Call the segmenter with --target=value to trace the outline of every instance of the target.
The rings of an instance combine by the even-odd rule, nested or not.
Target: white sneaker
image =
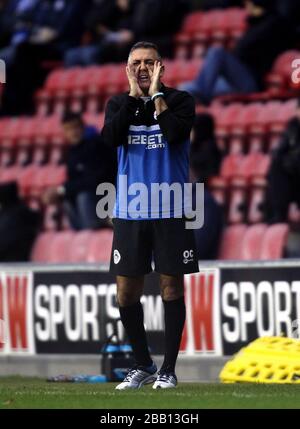
[[[153,386],[153,389],[158,389],[175,388],[177,384],[177,378],[175,374],[176,373],[169,373],[164,371],[160,371],[158,374],[157,378]]]
[[[136,366],[130,369],[123,382],[116,386],[116,390],[137,389],[141,388],[145,384],[153,383],[157,378],[156,374],[157,368],[153,362],[153,365],[149,367]]]

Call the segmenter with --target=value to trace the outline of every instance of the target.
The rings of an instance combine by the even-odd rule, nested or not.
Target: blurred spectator
[[[172,35],[180,28],[184,15],[189,9],[189,1],[182,0],[100,0],[94,2],[94,6],[90,12],[86,23],[92,39],[89,45],[75,48],[68,51],[65,56],[65,65],[70,67],[77,65],[88,65],[98,63],[123,61],[127,59],[130,48],[132,44],[139,40],[149,40],[159,45],[163,56],[171,57],[172,53],[173,41]]]
[[[132,24],[132,18],[137,2],[136,0],[94,0],[94,4],[87,17],[86,26],[90,33],[91,41],[89,45],[74,48],[67,51],[64,58],[65,66],[70,67],[77,65],[87,65],[104,62],[108,54],[109,47],[121,48],[132,42],[133,38],[133,34],[131,30]]]
[[[8,62],[7,76],[7,81],[3,97],[3,107],[2,114],[9,115],[29,114],[34,111],[33,96],[36,89],[41,86],[46,75],[46,71],[43,67],[43,61],[56,60],[61,60],[66,49],[79,44],[83,30],[83,26],[82,22],[88,7],[90,1],[84,2],[80,0],[21,0],[18,4],[18,8],[27,6],[27,8],[23,13],[26,17],[21,23],[27,22],[27,26],[21,26],[21,31],[15,33],[12,39],[13,51],[13,63]],[[11,59],[11,53],[8,55],[6,49],[6,54]]]
[[[195,123],[192,134],[192,142],[190,154],[190,160],[191,172],[194,178],[199,182],[207,185],[210,177],[218,175],[222,158],[222,153],[216,143],[214,132],[215,126],[213,117],[207,113],[203,113],[196,116]]]
[[[5,0],[1,16],[0,14],[1,28],[0,45],[2,49],[0,51],[0,58],[5,61],[7,67],[11,66],[15,60],[18,45],[25,42],[29,37],[37,5],[39,0]]]
[[[296,202],[300,209],[300,189],[299,185],[300,181],[300,99],[299,99],[297,112],[297,116],[291,119],[277,149],[273,155],[270,169],[268,175],[268,186],[266,199],[267,211],[267,221],[270,223],[278,223],[287,221],[289,205],[292,202]]]
[[[30,256],[31,248],[35,238],[39,230],[40,220],[40,216],[38,212],[34,211],[26,206],[23,201],[19,198],[17,185],[14,181],[10,183],[0,185],[0,262],[7,262],[28,261]]]
[[[207,260],[216,259],[217,257],[223,226],[223,214],[222,209],[217,203],[207,188],[210,177],[218,175],[222,158],[222,154],[216,144],[214,132],[214,122],[213,118],[210,114],[205,113],[197,115],[192,135],[192,142],[190,154],[190,162],[192,175],[197,183],[204,183],[204,224],[202,228],[195,230],[195,236],[199,260]],[[193,202],[195,203],[196,194],[194,186]]]
[[[291,34],[285,20],[279,16],[275,9],[273,0],[246,0],[246,6],[249,14],[248,21],[248,29],[238,42],[232,53],[221,47],[213,47],[209,49],[203,67],[198,76],[194,81],[183,84],[180,88],[188,91],[204,103],[209,103],[215,96],[236,93],[251,93],[263,89],[265,75],[268,72],[277,56],[291,44]]]
[[[63,117],[62,122],[66,141],[71,145],[67,157],[67,182],[62,186],[48,189],[44,195],[43,200],[45,204],[49,204],[54,203],[61,199],[64,200],[64,209],[69,219],[71,227],[76,230],[89,229],[97,229],[108,224],[107,220],[99,219],[96,214],[97,197],[96,196],[96,189],[99,184],[105,182],[114,183],[116,172],[116,155],[111,148],[106,147],[100,135],[91,133],[90,129],[86,134],[84,124],[79,114],[67,112]]]

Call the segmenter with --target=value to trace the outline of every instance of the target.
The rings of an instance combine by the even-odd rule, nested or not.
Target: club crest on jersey
[[[158,112],[154,111],[154,118],[157,122],[157,113]]]
[[[113,254],[114,258],[114,264],[118,264],[120,262],[121,258],[120,252],[116,249],[114,251],[114,256]]]

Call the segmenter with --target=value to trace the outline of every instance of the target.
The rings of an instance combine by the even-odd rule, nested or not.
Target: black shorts
[[[180,275],[199,271],[197,257],[194,235],[194,231],[189,229],[185,229],[185,219],[181,218],[177,218],[153,220],[127,220],[117,218],[113,219],[114,229],[114,235],[110,267],[110,271],[115,274],[132,277],[144,275],[152,271],[152,263],[154,263],[155,271],[162,274],[171,275]]]

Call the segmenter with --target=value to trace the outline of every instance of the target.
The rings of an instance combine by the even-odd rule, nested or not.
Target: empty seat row
[[[219,253],[219,259],[226,260],[242,260],[246,261],[251,260],[274,260],[284,258],[284,253],[288,238],[289,230],[289,226],[286,224],[276,224],[269,226],[265,224],[259,224],[251,226],[242,224],[238,225],[228,226],[224,231]]]
[[[62,184],[66,181],[66,166],[61,166],[47,165],[42,167],[34,165],[29,165],[31,166],[23,167],[15,166],[1,169],[0,174],[0,183],[5,183],[13,181],[17,182],[19,187],[21,196],[28,198],[32,197],[39,198],[46,189],[52,186],[58,186]]]
[[[30,117],[13,117],[5,118],[0,120],[0,142],[1,146],[12,146],[16,144],[23,146],[34,143],[38,144],[42,144],[49,141],[54,144],[64,144],[62,124],[59,114],[45,117],[36,116]],[[85,114],[84,119],[87,124],[96,126],[100,129],[103,125],[104,115],[100,114],[97,115]]]
[[[122,63],[120,64],[109,64],[100,66],[80,67],[76,67],[68,69],[58,69],[50,73],[43,88],[37,92],[36,96],[37,110],[38,114],[43,115],[51,112],[58,113],[67,108],[84,111],[95,112],[103,109],[108,98],[117,93],[128,91],[128,80],[126,72],[126,65]],[[165,68],[164,83],[168,86],[175,87],[185,81],[194,79],[201,68],[202,60],[185,61],[179,60],[164,60]]]
[[[41,116],[52,112],[60,114],[67,108],[83,111],[97,112],[103,109],[108,98],[115,94],[128,90],[128,83],[125,71],[125,64],[110,64],[102,66],[78,67],[67,69],[57,69],[50,73],[43,88],[36,93],[37,111]],[[300,71],[293,67],[294,61],[300,59],[300,51],[293,50],[281,54],[275,62],[270,73],[266,77],[266,91],[263,96],[269,99],[276,96],[285,94],[289,91],[300,90]],[[204,60],[195,58],[191,60],[165,60],[165,68],[164,83],[168,86],[176,87],[181,83],[195,78],[201,69]],[[262,115],[258,114],[258,126],[264,119],[264,115],[268,115],[269,111]],[[259,112],[259,103],[257,109],[253,108],[246,116]],[[275,102],[269,110],[276,107]]]
[[[219,185],[220,181],[226,182],[237,180],[240,182],[244,179],[244,181],[252,181],[257,178],[259,179],[265,177],[269,169],[270,163],[270,155],[265,154],[257,152],[259,153],[253,153],[246,155],[239,154],[235,154],[227,155],[223,160],[221,166],[220,173],[220,177],[216,178],[212,178],[211,182],[212,186],[216,180]]]
[[[31,258],[32,262],[47,263],[78,263],[82,262],[97,263],[109,263],[112,245],[112,239],[113,233],[111,229],[104,229],[95,231],[87,230],[76,232],[72,231],[50,232],[41,233],[36,240],[32,249]]]
[[[216,124],[216,137],[220,148],[229,153],[233,154],[262,151],[268,152],[275,147],[287,123],[296,113],[297,102],[294,98],[286,102],[274,101],[263,103],[254,103],[246,104],[234,103],[228,106],[214,103],[208,110],[201,107],[197,108],[198,113],[209,112],[214,116]],[[63,149],[66,145],[59,115],[10,118],[0,119],[0,165],[3,166],[15,163],[21,165],[31,162],[39,164],[46,162],[61,160]],[[84,119],[87,125],[92,125],[101,130],[104,122],[104,112],[99,114],[89,113],[84,113]],[[49,152],[50,147],[57,148]]]
[[[220,176],[211,178],[209,182],[209,187],[215,198],[224,209],[225,216],[226,220],[229,224],[246,222],[251,223],[257,223],[262,221],[264,217],[264,206],[266,190],[266,176],[269,170],[271,160],[270,156],[260,153],[253,153],[245,156],[238,154],[228,155],[222,162],[220,172]]]
[[[212,114],[215,119],[216,127],[216,136],[219,146],[230,153],[249,152],[265,151],[267,152],[275,147],[289,120],[296,114],[297,104],[297,99],[292,99],[284,102],[276,101],[271,101],[264,103],[260,103],[256,102],[247,104],[235,103],[225,106],[217,103],[213,105],[208,109],[204,109],[200,107],[197,108],[198,113],[206,111]]]
[[[21,165],[25,165],[30,163],[41,164],[49,162],[58,163],[62,161],[65,150],[67,146],[64,136],[60,118],[57,114],[46,117],[41,117],[37,116],[31,117],[16,117],[0,119],[0,166],[6,166],[14,164]],[[93,126],[99,130],[102,128],[104,120],[104,114],[83,114],[84,121],[88,125]]]
[[[37,238],[32,250],[31,259],[34,262],[47,263],[73,263],[88,262],[95,263],[100,262],[105,263],[109,262],[111,253],[113,232],[109,229],[94,231],[89,230],[78,232],[69,231],[57,232],[47,232],[43,233]],[[226,260],[258,260],[279,259],[283,257],[289,231],[288,225],[284,224],[277,224],[270,226],[262,224],[252,226],[240,225],[230,226],[226,228],[223,235],[219,253],[219,259]]]
[[[202,55],[204,50],[209,46],[216,43],[225,46],[231,46],[244,32],[246,28],[246,10],[238,8],[231,8],[224,10],[216,10],[205,12],[198,11],[190,14],[184,20],[183,25],[180,31],[175,37],[176,57],[181,58],[193,57]]]

